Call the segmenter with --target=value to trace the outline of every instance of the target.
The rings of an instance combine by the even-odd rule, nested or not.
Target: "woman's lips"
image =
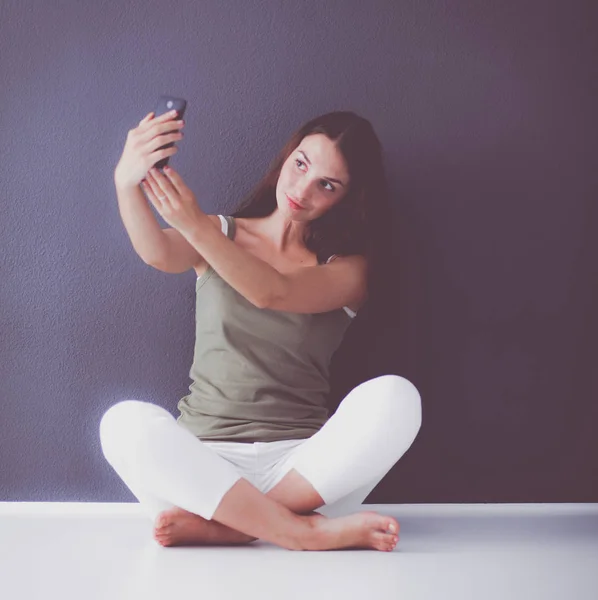
[[[298,210],[305,208],[295,202],[287,195],[287,198],[291,207],[297,210]]]

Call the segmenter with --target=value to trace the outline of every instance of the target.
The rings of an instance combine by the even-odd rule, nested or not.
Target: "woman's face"
[[[332,141],[325,134],[315,134],[305,137],[299,145],[290,155],[282,167],[276,188],[277,205],[283,214],[294,220],[310,221],[318,218],[343,198],[349,188],[349,176],[344,159]],[[293,208],[289,202],[289,197],[305,208],[299,209]]]

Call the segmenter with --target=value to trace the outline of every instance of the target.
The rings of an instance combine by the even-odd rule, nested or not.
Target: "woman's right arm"
[[[152,266],[163,260],[167,252],[168,239],[165,233],[161,228],[153,213],[143,192],[139,186],[121,186],[115,181],[120,216],[134,248],[137,253],[145,263]]]

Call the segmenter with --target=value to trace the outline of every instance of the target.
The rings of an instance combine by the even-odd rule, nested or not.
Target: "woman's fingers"
[[[151,127],[155,126],[157,124],[161,124],[171,119],[174,119],[178,111],[174,110],[169,112],[161,114],[156,118],[154,118],[155,113],[153,111],[147,114],[139,123],[138,128],[144,131]]]
[[[161,192],[156,192],[155,188],[156,186],[155,182],[150,184],[150,179],[149,177],[141,182],[141,186],[148,199],[151,203],[156,209],[160,215],[164,217],[165,204],[169,201]],[[161,201],[158,196],[162,197]]]
[[[151,112],[150,112],[139,122],[139,126],[143,125],[145,123],[150,120],[150,117],[155,113]]]
[[[177,193],[181,195],[185,192],[187,188],[182,179],[176,171],[170,167],[167,166],[165,169],[166,178],[170,181],[173,188]]]
[[[162,174],[157,169],[153,168],[148,171],[148,181],[155,183],[153,187],[155,193],[160,196],[166,195],[172,200],[178,197],[178,192],[169,179]]]
[[[140,138],[142,143],[146,143],[160,135],[171,132],[176,134],[180,133],[180,130],[185,124],[171,119],[158,120],[161,118],[153,120],[143,128],[142,126]],[[161,142],[166,144],[168,140]]]
[[[154,115],[153,112],[148,114],[148,116],[144,120],[145,124],[149,122],[149,126],[152,127],[166,122],[175,118],[178,111],[174,110],[166,113],[164,113],[155,118],[149,119],[149,115]]]
[[[148,141],[141,142],[144,153],[148,155],[169,143],[176,143],[182,139],[181,133],[175,133],[169,135],[165,134],[155,137]],[[159,159],[156,157],[153,164]],[[176,146],[172,146],[169,148],[176,148]]]

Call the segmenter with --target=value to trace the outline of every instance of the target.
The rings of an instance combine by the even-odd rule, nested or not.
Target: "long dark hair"
[[[307,224],[303,241],[308,250],[316,254],[319,262],[323,262],[333,254],[346,255],[358,254],[365,256],[368,264],[368,307],[383,290],[385,273],[383,266],[390,235],[391,211],[387,178],[383,162],[382,146],[370,122],[350,111],[337,111],[328,113],[310,120],[293,133],[276,158],[272,161],[266,174],[243,201],[229,214],[234,217],[255,218],[270,216],[277,208],[276,186],[283,164],[306,136],[313,134],[324,134],[334,142],[346,161],[350,179],[348,190],[343,198],[323,215]]]

